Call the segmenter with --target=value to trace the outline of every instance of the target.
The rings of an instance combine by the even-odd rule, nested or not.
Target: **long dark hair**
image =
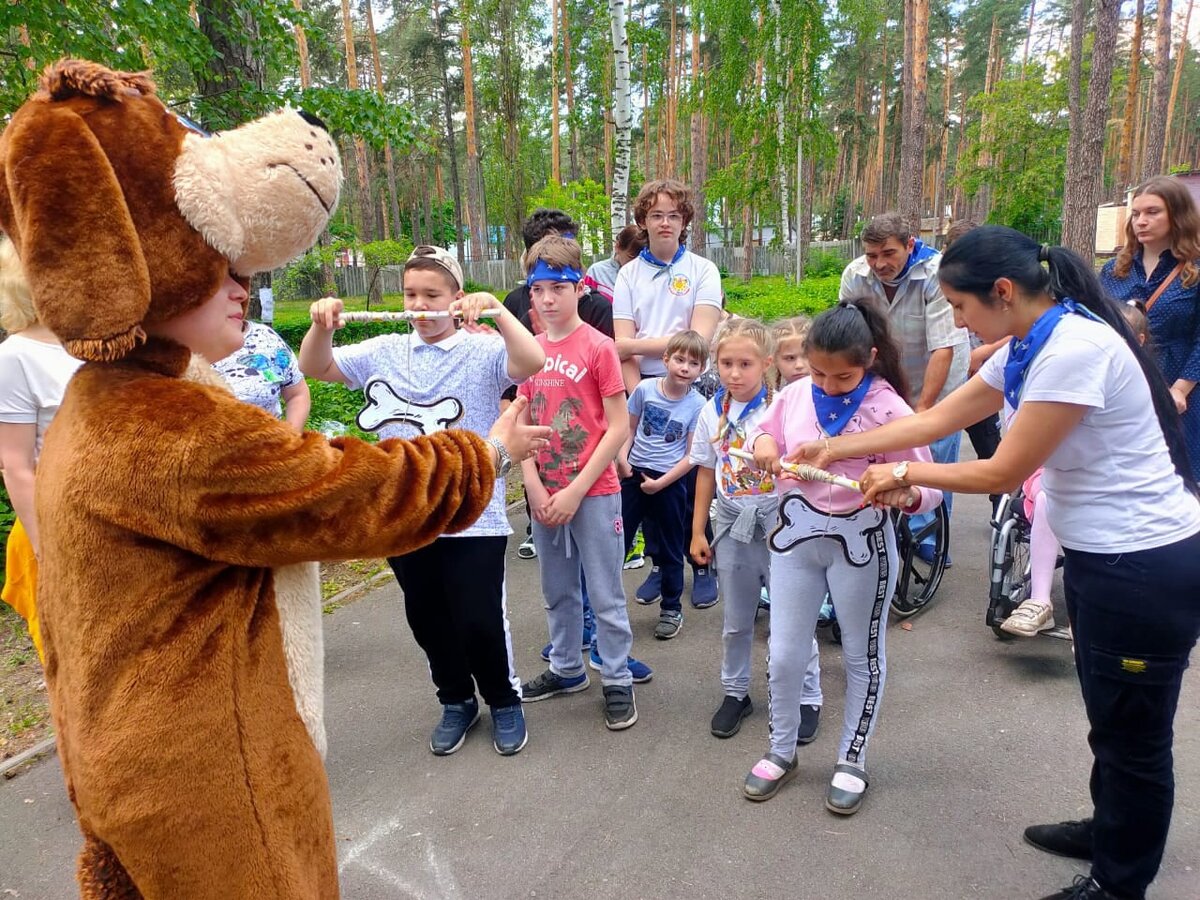
[[[939,280],[956,291],[971,294],[987,307],[995,304],[994,287],[998,278],[1007,278],[1028,295],[1048,294],[1056,303],[1069,298],[1081,303],[1121,335],[1137,360],[1149,387],[1155,412],[1176,470],[1192,493],[1200,493],[1191,471],[1178,413],[1165,380],[1150,356],[1140,344],[1120,306],[1105,293],[1092,267],[1074,252],[1065,248],[1041,245],[1020,232],[1001,226],[982,226],[959,238],[943,255],[938,273]]]
[[[907,399],[909,395],[909,385],[900,361],[900,350],[890,333],[888,318],[871,297],[839,301],[836,306],[818,315],[812,324],[805,341],[806,354],[813,349],[826,353],[843,355],[851,365],[869,367],[870,371],[886,380],[901,397]],[[871,350],[876,349],[875,361],[871,361]]]

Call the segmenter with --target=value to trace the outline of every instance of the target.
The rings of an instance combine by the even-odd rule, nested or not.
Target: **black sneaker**
[[[636,723],[638,716],[632,686],[612,685],[603,686],[605,713],[605,725],[610,730],[624,730]]]
[[[1067,821],[1062,823],[1030,826],[1024,830],[1024,841],[1037,849],[1054,855],[1087,861],[1091,861],[1093,856],[1092,822],[1091,818],[1077,821]]]
[[[586,670],[576,677],[564,677],[548,669],[544,672],[529,682],[522,684],[522,702],[534,702],[546,699],[561,694],[566,694],[582,691],[588,688],[589,682]]]
[[[1053,894],[1048,895],[1040,900],[1120,900],[1117,896],[1105,890],[1091,876],[1079,875],[1074,880],[1071,885]]]
[[[820,707],[813,705],[801,705],[800,710],[800,723],[797,735],[797,745],[805,745],[810,743],[816,738],[819,726]]]
[[[711,733],[718,738],[728,738],[734,736],[740,729],[742,720],[753,712],[753,704],[748,696],[740,699],[726,694],[721,705],[713,717],[711,724]]]

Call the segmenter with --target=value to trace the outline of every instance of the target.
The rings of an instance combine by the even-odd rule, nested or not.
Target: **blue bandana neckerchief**
[[[526,280],[527,284],[531,285],[538,281],[569,282],[577,283],[583,279],[583,273],[577,269],[570,267],[556,268],[549,265],[545,260],[539,259],[534,268],[529,274]]]
[[[1099,322],[1103,321],[1086,307],[1069,298],[1056,303],[1036,320],[1024,340],[1013,336],[1009,346],[1009,356],[1004,368],[1004,396],[1009,405],[1015,410],[1019,403],[1027,370],[1033,360],[1046,344],[1052,333],[1063,317],[1070,313],[1078,314]]]
[[[924,244],[920,239],[916,239],[912,250],[903,268],[894,281],[884,282],[890,286],[898,285],[907,275],[912,267],[916,264],[929,259],[935,255],[937,251],[933,248]]]
[[[670,262],[663,262],[651,253],[648,246],[642,249],[640,253],[640,258],[658,270],[654,276],[656,278],[664,272],[669,272],[675,263],[679,261],[686,251],[685,245],[680,245],[674,256]]]
[[[767,386],[764,384],[760,390],[752,399],[748,401],[735,422],[731,419],[726,422],[726,432],[731,429],[736,429],[755,409],[764,403],[768,392]],[[725,396],[727,392],[725,387],[721,386],[713,397],[713,401],[719,417],[723,406]],[[724,439],[725,435],[721,434],[719,438]]]
[[[850,421],[860,406],[873,381],[873,373],[867,372],[856,388],[847,394],[830,396],[814,383],[812,387],[812,394],[819,427],[830,437],[838,435]]]

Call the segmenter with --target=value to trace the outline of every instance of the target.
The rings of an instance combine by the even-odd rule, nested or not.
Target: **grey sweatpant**
[[[601,678],[603,684],[628,686],[633,683],[627,662],[632,644],[632,635],[621,576],[625,553],[620,493],[585,497],[571,521],[565,525],[551,528],[534,521],[532,531],[537,551],[551,646],[550,669],[565,677],[577,676],[585,670],[579,637],[583,630],[583,612],[580,571],[586,579],[589,597],[595,615],[597,647],[603,663]]]
[[[772,600],[768,666],[771,751],[790,760],[795,751],[805,670],[810,660],[810,645],[826,589],[830,592],[842,632],[842,648],[847,682],[843,729],[838,758],[865,767],[867,743],[876,723],[886,676],[886,622],[897,573],[897,553],[894,529],[886,512],[872,508],[836,516],[815,509],[796,491],[781,499],[779,525],[768,540],[772,550],[770,592]]]

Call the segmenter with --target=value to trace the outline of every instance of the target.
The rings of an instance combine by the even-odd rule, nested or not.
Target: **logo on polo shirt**
[[[669,286],[670,292],[676,296],[681,296],[687,294],[690,289],[690,280],[687,275],[680,273],[673,273],[670,279]]]

